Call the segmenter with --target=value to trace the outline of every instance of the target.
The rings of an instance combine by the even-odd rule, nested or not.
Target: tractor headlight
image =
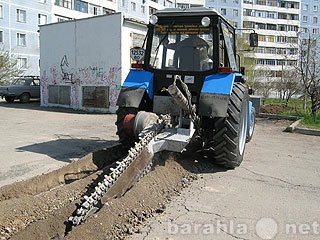
[[[210,21],[211,22],[209,17],[203,17],[201,21],[201,23],[204,27],[208,27],[210,25]]]
[[[150,24],[155,25],[158,21],[158,17],[155,15],[151,15],[150,17],[150,21],[149,19]]]

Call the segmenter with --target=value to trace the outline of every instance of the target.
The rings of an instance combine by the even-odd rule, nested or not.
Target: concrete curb
[[[294,122],[285,129],[284,132],[298,133],[301,134],[317,136],[320,136],[320,130],[314,129],[302,128],[298,127],[302,119],[298,119],[298,120]]]
[[[280,115],[272,114],[260,113],[259,112],[258,117],[265,118],[280,120],[285,120],[296,121],[298,118],[299,120],[299,118],[295,116],[290,116]]]
[[[284,131],[285,132],[297,133],[301,134],[317,136],[320,136],[320,130],[314,129],[302,128],[298,127],[301,121],[302,120],[298,118],[300,117],[292,116],[285,116],[273,114],[260,113],[257,117],[266,118],[280,120],[286,120],[295,121],[287,127]]]
[[[320,136],[320,130],[313,129],[301,128],[296,128],[295,131],[295,133],[303,134],[307,135]]]

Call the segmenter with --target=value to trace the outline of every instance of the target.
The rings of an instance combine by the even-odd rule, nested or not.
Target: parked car
[[[19,77],[13,80],[11,84],[7,86],[0,86],[0,96],[5,99],[8,103],[12,103],[15,99],[19,99],[21,103],[27,103],[32,98],[40,98],[40,78],[37,76],[26,76],[22,77]]]

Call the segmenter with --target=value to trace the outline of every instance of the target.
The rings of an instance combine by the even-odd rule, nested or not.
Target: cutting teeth
[[[112,187],[114,183],[135,159],[141,152],[144,148],[162,128],[170,122],[170,115],[161,115],[155,124],[149,126],[142,131],[139,135],[140,142],[135,143],[134,147],[129,149],[127,156],[121,161],[116,162],[117,166],[114,168],[110,168],[111,173],[108,175],[104,175],[103,181],[98,183],[94,189],[95,191],[89,196],[85,195],[82,203],[80,207],[75,211],[74,216],[69,217],[69,223],[70,221],[74,227],[80,224],[84,221],[90,216],[98,210],[98,204],[101,199],[106,192]],[[150,171],[152,163],[146,167],[139,176],[139,179]]]

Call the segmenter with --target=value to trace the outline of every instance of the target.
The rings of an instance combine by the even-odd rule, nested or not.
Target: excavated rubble
[[[201,167],[199,163],[179,154],[164,152],[155,155],[155,163],[151,171],[137,183],[122,197],[109,201],[96,213],[79,226],[75,227],[66,236],[66,227],[68,219],[80,203],[83,196],[94,189],[96,183],[100,181],[108,170],[113,166],[115,161],[126,155],[126,151],[119,144],[88,155],[58,170],[24,181],[1,187],[0,192],[0,239],[77,239],[78,235],[83,239],[122,239],[126,236],[140,231],[141,224],[149,217],[163,212],[167,203],[194,179],[196,179],[195,169]]]

